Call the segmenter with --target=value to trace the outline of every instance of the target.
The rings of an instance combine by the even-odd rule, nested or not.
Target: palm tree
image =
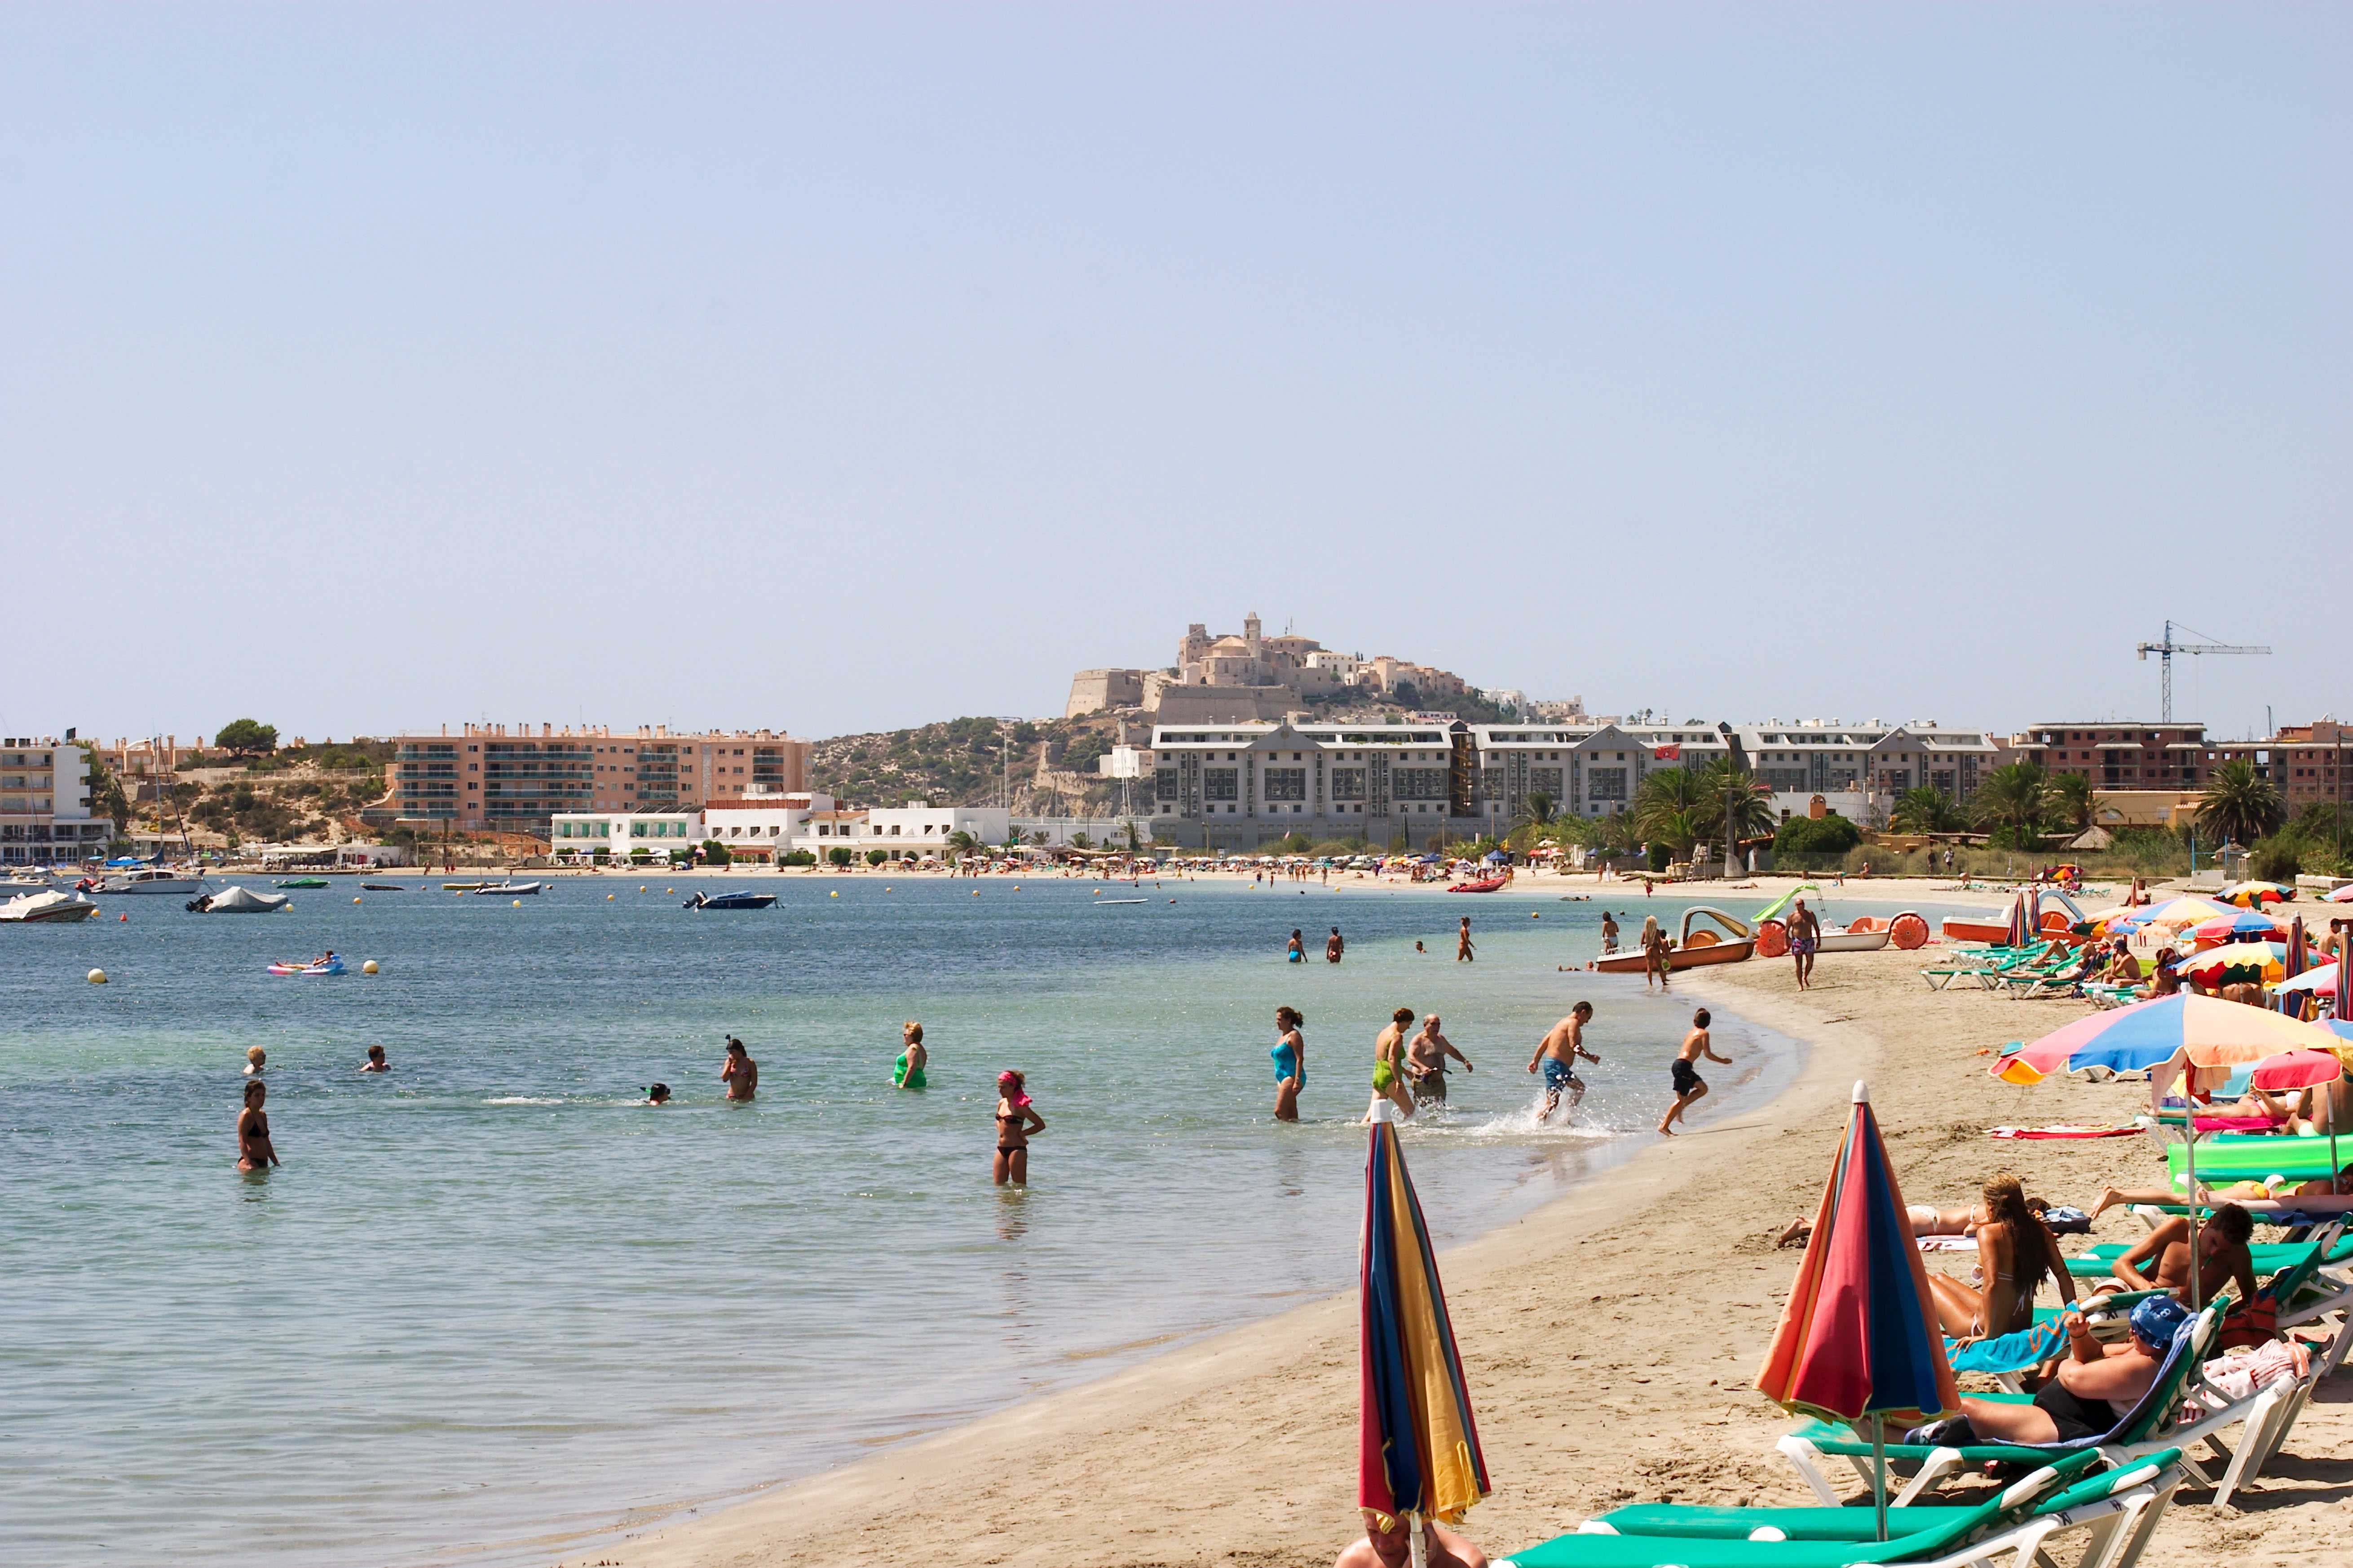
[[[2049,784],[2044,772],[2039,763],[2024,762],[2000,766],[1987,773],[1968,805],[1978,821],[1999,824],[2011,834],[2013,842],[2022,848],[2047,810]]]
[[[1776,828],[1771,805],[1771,789],[1752,773],[1740,770],[1728,756],[1714,759],[1699,770],[1711,829],[1725,823],[1728,810],[1735,837],[1745,839],[1769,837]]]
[[[1707,809],[1709,793],[1699,773],[1675,766],[1652,773],[1643,779],[1632,806],[1633,826],[1647,837],[1665,839],[1666,834],[1654,830],[1667,817],[1688,815],[1695,819]]]
[[[1957,831],[1963,825],[1961,815],[1944,794],[1931,787],[1922,786],[1905,791],[1898,798],[1890,816],[1890,826],[1898,832],[1926,834]]]
[[[2286,820],[2286,806],[2277,784],[2257,774],[2251,761],[2234,758],[2217,766],[2209,775],[2197,821],[2200,830],[2245,846],[2275,832]]]
[[[949,836],[946,843],[953,858],[977,852],[982,847],[982,843],[976,836],[968,831],[959,829]]]
[[[2091,826],[2094,801],[2094,787],[2086,774],[2070,773],[2058,775],[2052,780],[2050,793],[2050,810],[2062,826],[2079,833]]]
[[[1646,821],[1643,830],[1651,841],[1667,846],[1675,860],[1689,861],[1695,844],[1708,836],[1711,822],[1704,814],[1689,811],[1654,812]]]
[[[1522,824],[1533,826],[1541,826],[1550,821],[1556,814],[1556,803],[1548,794],[1540,791],[1530,793],[1525,798],[1519,819]]]

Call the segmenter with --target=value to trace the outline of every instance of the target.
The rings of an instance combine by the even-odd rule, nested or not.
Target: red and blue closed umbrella
[[[1757,1379],[1758,1389],[1788,1410],[1850,1423],[1873,1417],[1875,1447],[1883,1435],[1883,1417],[1889,1414],[1917,1412],[1924,1420],[1957,1411],[1958,1396],[1926,1279],[1898,1184],[1870,1106],[1866,1084],[1856,1083],[1847,1132],[1825,1189],[1799,1272]],[[1882,1455],[1875,1487],[1884,1540],[1885,1475]]]
[[[1386,1531],[1414,1518],[1453,1522],[1491,1491],[1464,1377],[1426,1226],[1393,1124],[1378,1121],[1369,1128],[1366,1215],[1360,1251],[1360,1432],[1359,1506],[1378,1516]]]

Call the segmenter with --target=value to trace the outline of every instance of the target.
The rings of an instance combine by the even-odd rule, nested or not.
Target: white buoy
[[[104,984],[108,983],[108,975],[102,969],[93,968],[89,973],[87,977],[90,984]]]
[[[376,975],[379,972],[379,966],[376,961],[371,959],[363,963],[362,969],[364,973],[369,975]]]

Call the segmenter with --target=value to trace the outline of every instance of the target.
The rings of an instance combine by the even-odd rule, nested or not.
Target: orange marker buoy
[[[127,923],[128,918],[127,912],[119,916],[120,922]]]

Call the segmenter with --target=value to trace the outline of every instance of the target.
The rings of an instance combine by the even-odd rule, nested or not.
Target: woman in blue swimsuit
[[[1286,1005],[1276,1008],[1275,1016],[1278,1041],[1271,1052],[1278,1088],[1274,1113],[1277,1121],[1298,1121],[1297,1100],[1304,1081],[1303,1016],[1295,1008]]]

